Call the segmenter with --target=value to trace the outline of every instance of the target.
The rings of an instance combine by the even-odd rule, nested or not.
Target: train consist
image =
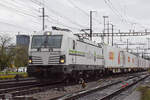
[[[48,31],[44,32],[44,35],[35,35],[31,36],[31,40],[29,50],[29,62],[27,70],[29,76],[35,77],[41,79],[60,79],[60,80],[69,78],[73,79],[86,78],[98,76],[105,75],[113,73],[126,73],[130,72],[130,73],[134,72],[147,70],[150,66],[150,61],[147,60],[126,51],[120,48],[109,46],[108,45],[96,44],[96,43],[73,34],[72,33],[68,31],[58,30],[54,30],[51,32]]]

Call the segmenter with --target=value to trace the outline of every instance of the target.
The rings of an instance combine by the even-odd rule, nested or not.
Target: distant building
[[[24,46],[29,47],[30,37],[29,35],[17,35],[16,38],[16,45],[19,46]]]

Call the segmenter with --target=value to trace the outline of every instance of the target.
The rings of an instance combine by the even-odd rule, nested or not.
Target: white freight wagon
[[[125,63],[124,64],[124,68],[134,68],[138,67],[138,60],[137,56],[128,52],[124,52],[124,59],[125,57],[124,61]]]
[[[122,68],[123,66],[123,53],[121,48],[118,48],[110,46],[104,46],[103,48],[104,52],[103,50],[104,54],[105,66],[105,68]]]

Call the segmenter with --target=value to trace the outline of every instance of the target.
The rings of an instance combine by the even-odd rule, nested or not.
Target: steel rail
[[[92,93],[99,91],[103,91],[103,90],[108,88],[114,85],[121,83],[122,81],[116,81],[118,82],[114,82],[101,87],[102,86],[98,86],[94,88],[87,90],[80,91],[75,93],[73,93],[59,97],[57,97],[50,100],[74,100],[85,96]],[[125,80],[124,81],[125,81],[136,78],[137,77],[139,77],[135,75],[135,76],[130,77]],[[145,77],[139,80],[142,80],[146,78],[148,76]],[[105,100],[105,99],[106,98],[107,98],[107,95],[104,99],[101,100]],[[110,99],[106,99],[107,100],[108,100]],[[109,95],[108,97],[109,98]]]
[[[5,95],[8,94],[12,94],[10,95],[14,98],[16,96],[25,95],[39,92],[54,88],[59,87],[62,82],[56,82],[52,83],[39,83],[35,84],[34,82],[34,84],[21,86],[4,89],[1,89],[0,92],[0,98],[5,99]]]

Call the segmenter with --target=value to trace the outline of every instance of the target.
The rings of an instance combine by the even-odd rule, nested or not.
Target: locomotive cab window
[[[48,36],[44,35],[35,35],[34,37],[33,35],[32,41],[31,48],[61,48],[62,36],[63,35],[52,35]]]
[[[59,35],[55,36],[57,35],[53,36],[48,36],[47,39],[47,47],[50,48],[61,48],[61,46],[62,36],[57,36]]]

